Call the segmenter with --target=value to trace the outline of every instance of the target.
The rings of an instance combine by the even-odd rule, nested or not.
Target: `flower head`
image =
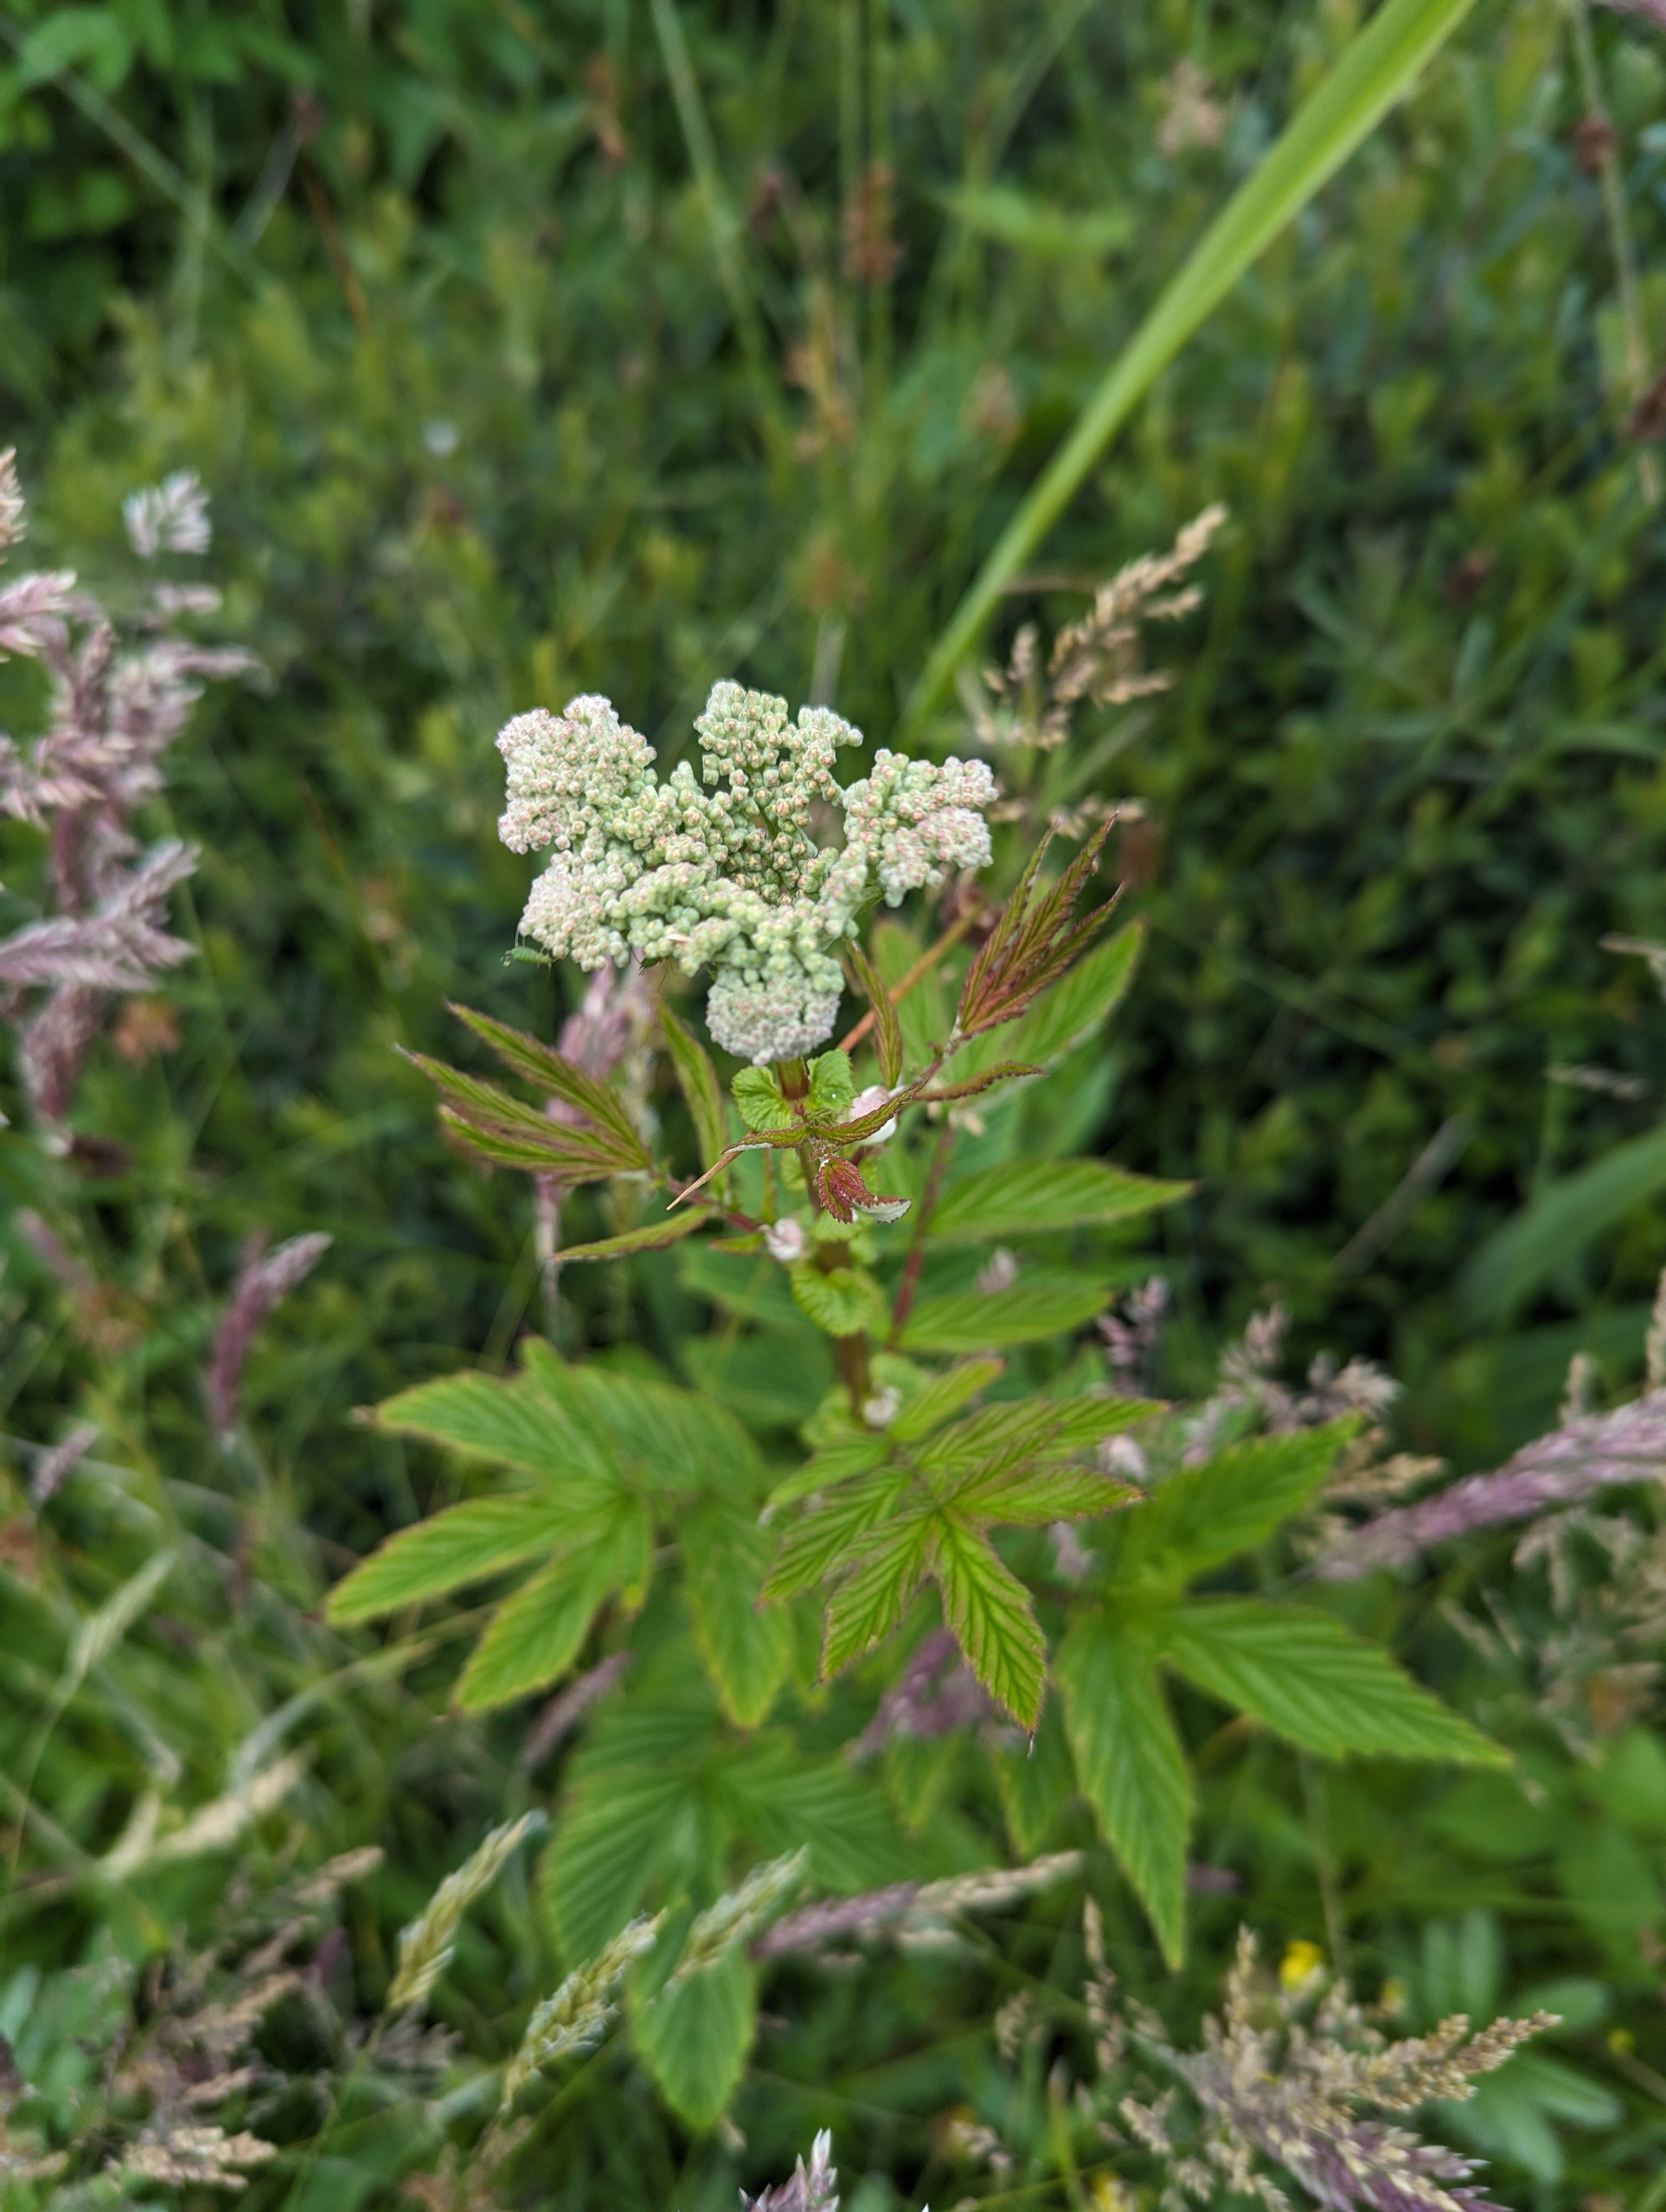
[[[514,851],[554,850],[527,900],[521,931],[548,951],[594,969],[610,959],[674,960],[685,973],[711,969],[707,1023],[720,1046],[757,1065],[806,1054],[832,1033],[844,978],[830,947],[851,933],[864,907],[941,883],[949,869],[984,865],[991,849],[983,813],[996,794],[988,765],[951,759],[941,766],[880,750],[872,775],[842,789],[833,775],[839,747],[860,744],[861,733],[825,707],[805,707],[791,720],[784,700],[726,682],[714,686],[696,726],[701,743],[699,775],[683,763],[662,782],[654,769],[654,750],[599,696],[575,698],[560,716],[539,709],[513,720],[496,740],[508,768],[508,793],[499,835]],[[843,847],[818,847],[812,829],[815,809],[837,806],[845,817]]]

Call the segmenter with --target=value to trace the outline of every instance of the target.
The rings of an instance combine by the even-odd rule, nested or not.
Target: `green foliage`
[[[1078,1907],[1096,1896],[1122,1988],[1194,2018],[1242,1922],[1347,1946],[1360,1988],[1403,1991],[1410,2031],[1542,2002],[1564,2016],[1547,2048],[1513,2060],[1441,2130],[1498,2162],[1493,2189],[1560,2212],[1648,2189],[1663,2137],[1651,2078],[1665,1829],[1645,1669],[1651,1631],[1607,1610],[1656,1534],[1651,1495],[1541,1571],[1481,1539],[1426,1577],[1328,1596],[1302,1577],[1343,1431],[1256,1435],[1243,1395],[1201,1411],[1219,1345],[1274,1296],[1319,1346],[1385,1356],[1409,1390],[1393,1441],[1479,1465],[1553,1414],[1569,1354],[1602,1361],[1599,1392],[1633,1373],[1659,1258],[1659,1008],[1603,936],[1664,937],[1654,665],[1659,509],[1640,496],[1601,182],[1582,173],[1572,126],[1590,104],[1549,4],[1479,15],[1153,381],[1152,332],[1235,271],[1211,218],[1290,206],[1288,174],[1256,167],[1316,86],[1444,11],[22,7],[0,21],[0,368],[33,494],[32,562],[124,574],[120,497],[176,466],[200,469],[213,497],[224,625],[257,647],[259,685],[210,696],[145,833],[204,850],[173,924],[201,950],[143,1021],[96,1047],[69,1150],[42,1152],[14,1088],[0,1137],[9,1473],[0,1478],[1,2028],[29,2087],[8,2145],[70,2156],[63,2185],[96,2194],[167,2185],[102,2173],[159,2125],[139,2069],[171,2043],[173,1996],[235,2002],[331,1854],[375,1841],[386,1856],[278,1965],[304,1975],[216,2112],[275,2154],[248,2171],[245,2203],[392,2212],[406,2179],[477,2151],[496,2069],[637,1914],[665,1914],[594,2034],[519,2093],[532,2130],[502,2202],[729,2204],[787,2171],[824,2119],[848,2168],[906,2201],[1097,2197],[1106,2154],[1051,2081],[1079,2063]],[[611,689],[671,762],[713,675],[830,698],[879,741],[1070,424],[1145,390],[999,617],[1049,640],[1101,580],[1218,496],[1233,521],[1202,573],[1206,605],[1152,650],[1174,690],[1127,708],[1082,702],[1070,742],[999,757],[1009,816],[988,890],[1017,881],[1039,835],[1122,804],[1084,918],[1104,928],[1025,1009],[929,1073],[990,911],[926,902],[881,917],[801,1118],[771,1070],[731,1071],[696,1036],[697,1008],[669,1009],[627,1068],[593,1080],[541,1040],[578,1009],[574,979],[505,963],[526,866],[495,845],[491,732],[510,711]],[[681,1946],[761,1861],[808,1850],[819,1902],[1077,1851],[1055,1896],[951,1947],[942,1926],[861,1937],[863,1965],[750,1954],[754,1937],[673,1983]],[[448,2075],[373,2037],[403,1926],[523,1810],[549,1809],[533,1899],[512,1863],[457,1929],[430,2008],[457,2039]],[[328,1229],[329,1263],[264,1325],[234,1437],[202,1419],[201,1370],[252,1231]],[[1659,339],[1659,50],[1641,20],[1596,19],[1642,274],[1645,357]],[[1095,1324],[1160,1268],[1175,1316],[1137,1385]],[[1178,1401],[1144,1498],[1104,1511],[1136,1388]],[[830,1158],[905,1213],[818,1235],[816,1174]],[[47,855],[26,823],[6,827],[6,927],[33,918]],[[893,1723],[938,1612],[957,1640],[919,1734]],[[27,1494],[39,1447],[85,1416],[100,1437],[39,1507]],[[1022,1987],[1037,2008],[1000,2088],[985,2055],[994,2002]],[[955,2147],[963,2108],[999,2131],[1019,2172],[992,2180]],[[38,671],[0,669],[0,720],[33,726]],[[1189,142],[1177,66],[1219,105]],[[918,741],[968,745],[961,708],[939,707]]]

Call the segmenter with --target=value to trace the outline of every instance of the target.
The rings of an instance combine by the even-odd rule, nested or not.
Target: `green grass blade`
[[[1387,0],[1312,93],[1258,167],[1233,196],[1161,295],[1112,367],[1066,442],[1010,521],[934,647],[905,710],[899,740],[906,743],[945,691],[959,663],[975,648],[985,623],[1005,588],[1035,551],[1118,428],[1186,342],[1270,243],[1295,218],[1365,137],[1463,20],[1474,0]]]

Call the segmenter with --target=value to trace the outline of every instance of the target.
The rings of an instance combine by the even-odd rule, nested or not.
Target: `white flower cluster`
[[[511,720],[496,741],[508,765],[508,801],[499,834],[514,851],[555,848],[553,860],[532,888],[520,928],[547,951],[593,970],[607,961],[672,959],[688,974],[704,965],[714,974],[706,1016],[714,1038],[728,1051],[760,1065],[806,1054],[832,1033],[843,977],[828,948],[852,933],[861,910],[879,896],[895,906],[909,890],[938,885],[950,869],[985,865],[991,853],[983,812],[997,794],[988,764],[950,760],[939,766],[880,750],[872,775],[842,789],[832,774],[838,746],[861,743],[861,733],[827,708],[805,707],[791,722],[785,701],[726,681],[714,686],[700,719],[701,776],[681,763],[662,783],[653,769],[654,749],[599,696],[575,697],[559,717],[540,709]],[[818,848],[811,827],[816,806],[843,810],[843,848]]]

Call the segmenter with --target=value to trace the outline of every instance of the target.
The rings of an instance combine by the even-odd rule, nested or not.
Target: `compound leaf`
[[[1149,1642],[1139,1630],[1103,1612],[1078,1621],[1058,1654],[1057,1670],[1079,1780],[1149,1917],[1170,1967],[1178,1968],[1183,1954],[1186,1857],[1195,1797],[1185,1753],[1167,1706]]]
[[[825,1680],[891,1634],[901,1622],[923,1576],[932,1554],[933,1524],[928,1516],[916,1515],[905,1521],[889,1521],[834,1587],[828,1599],[821,1669]]]
[[[1263,1541],[1313,1498],[1329,1474],[1338,1454],[1359,1425],[1351,1418],[1285,1435],[1260,1437],[1228,1448],[1197,1467],[1183,1467],[1166,1478],[1126,1526],[1122,1568],[1180,1583]]]
[[[669,2105],[690,2128],[703,2133],[720,2121],[739,2081],[757,2028],[756,1972],[741,1948],[736,1946],[711,1965],[673,1980],[635,2015],[632,2032],[638,2052]]]
[[[470,1501],[453,1507],[393,1535],[337,1586],[328,1600],[328,1617],[337,1625],[356,1623],[454,1589],[563,1544],[572,1536],[572,1517],[547,1496],[519,1495]]]
[[[1332,1616],[1313,1609],[1245,1599],[1200,1600],[1174,1607],[1165,1617],[1160,1644],[1164,1659],[1196,1686],[1304,1747],[1335,1758],[1352,1753],[1417,1760],[1447,1760],[1472,1765],[1508,1764],[1508,1755],[1406,1674],[1381,1648],[1358,1637]]]
[[[1020,1160],[970,1176],[950,1188],[935,1209],[929,1228],[933,1237],[945,1240],[1016,1237],[1087,1224],[1099,1225],[1132,1218],[1187,1196],[1194,1187],[1190,1183],[1161,1181],[1133,1174],[1099,1160],[1080,1158],[1059,1160]]]
[[[927,1297],[917,1304],[901,1335],[901,1347],[909,1352],[970,1352],[1042,1340],[1072,1331],[1102,1311],[1115,1292],[1098,1279],[1079,1278],[1019,1284],[988,1294],[975,1291]]]
[[[790,1624],[784,1613],[759,1610],[760,1593],[769,1560],[769,1543],[751,1514],[714,1499],[702,1505],[680,1525],[679,1535],[693,1615],[696,1640],[709,1676],[729,1717],[743,1727],[755,1727],[764,1718],[783,1680],[790,1661]]]
[[[986,1534],[958,1513],[940,1514],[935,1521],[936,1555],[933,1571],[941,1595],[945,1617],[975,1675],[990,1696],[1028,1730],[1039,1721],[1046,1676],[1046,1643],[1027,1589],[998,1555]]]

